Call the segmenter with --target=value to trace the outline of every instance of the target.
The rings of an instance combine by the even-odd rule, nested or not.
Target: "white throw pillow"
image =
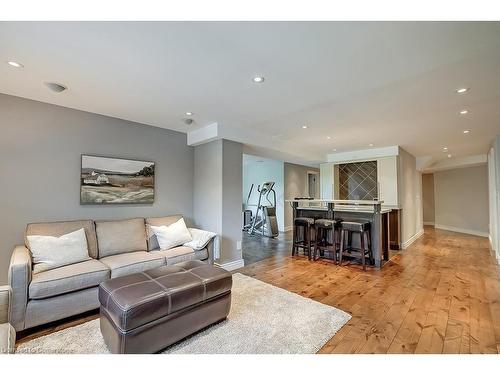
[[[191,235],[185,223],[183,217],[176,222],[168,226],[156,226],[150,225],[151,229],[156,236],[159,246],[161,250],[167,250],[174,247],[182,245],[187,242],[192,240]]]
[[[199,250],[204,248],[212,238],[214,238],[217,234],[213,232],[206,231],[195,228],[189,228],[190,233],[192,237],[192,240],[183,244],[186,246],[190,247],[195,250]]]
[[[34,268],[32,273],[37,273],[67,265],[82,262],[90,259],[88,252],[87,241],[84,228],[72,232],[58,237],[37,235],[27,236],[27,238],[33,259]]]

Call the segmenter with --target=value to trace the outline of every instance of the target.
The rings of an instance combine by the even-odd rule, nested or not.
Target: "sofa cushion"
[[[175,215],[160,217],[150,217],[146,218],[146,228],[147,234],[148,250],[155,250],[160,248],[158,242],[154,233],[149,226],[169,226],[181,219],[183,215],[177,214],[179,215]]]
[[[133,219],[110,221],[96,221],[96,235],[97,235],[99,258],[107,257],[118,254],[141,251],[145,251],[147,248],[146,236],[144,220],[142,217]]]
[[[189,247],[185,246],[181,246],[167,250],[162,250],[157,252],[164,254],[166,259],[167,265],[173,265],[182,262],[193,260],[206,260],[209,256],[208,251],[206,248],[199,250],[195,250]]]
[[[193,254],[194,256],[194,251],[192,248],[185,246],[180,246],[165,250],[160,250],[159,253],[164,254],[165,258],[170,258],[189,254]]]
[[[91,259],[88,253],[88,247],[85,232],[83,228],[78,230],[58,237],[52,236],[28,235],[27,239],[29,243],[32,257],[34,274],[46,271],[68,265],[83,262]]]
[[[188,247],[182,246],[177,247],[166,250],[161,250],[151,252],[161,254],[166,260],[166,265],[170,265],[185,261],[194,260],[195,258],[195,253],[193,249]]]
[[[55,222],[35,223],[31,223],[27,225],[25,236],[25,245],[29,248],[29,244],[26,237],[28,236],[35,235],[50,236],[59,237],[63,235],[77,230],[83,228],[85,231],[89,256],[95,259],[98,257],[98,252],[96,234],[94,223],[92,220],[80,220],[76,221],[63,221]]]
[[[200,250],[206,247],[211,240],[215,238],[217,234],[213,232],[202,230],[195,228],[188,228],[191,235],[192,240],[183,244],[184,246],[188,246],[196,250]]]
[[[192,236],[185,223],[183,217],[174,223],[169,226],[156,226],[150,225],[148,226],[155,234],[161,250],[167,250],[175,247],[180,246],[187,242],[192,241]]]
[[[87,261],[61,267],[36,274],[35,273],[29,286],[29,299],[41,299],[93,287],[110,278],[110,270],[104,264],[97,260],[92,259]]]
[[[166,265],[165,256],[159,252],[152,252],[141,251],[137,252],[114,255],[100,259],[111,271],[111,276],[112,278],[139,272]]]

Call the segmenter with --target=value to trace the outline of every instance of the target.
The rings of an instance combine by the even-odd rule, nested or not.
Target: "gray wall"
[[[222,218],[223,234],[222,239],[223,251],[221,258],[221,263],[242,259],[241,240],[242,242],[242,204],[241,200],[242,192],[242,167],[243,145],[234,141],[223,140],[223,180],[222,189],[223,193],[222,198]]]
[[[218,233],[221,233],[222,227],[222,192],[221,188],[222,174],[222,141],[215,141],[196,146],[194,153],[194,189],[193,193],[194,217],[197,227]]]
[[[195,147],[194,188],[193,198],[194,204],[194,216],[197,227],[219,233],[221,237],[221,251],[220,258],[216,261],[220,264],[226,263],[242,259],[241,249],[237,246],[242,237],[241,221],[242,204],[241,200],[242,192],[242,144],[225,140],[218,140],[203,144]]]
[[[304,197],[308,196],[308,188],[307,171],[314,171],[319,173],[319,169],[306,166],[289,163],[284,163],[284,190],[285,200],[300,197]],[[285,204],[285,230],[290,230],[292,225],[292,220],[293,214],[291,206],[289,204]],[[318,174],[318,184],[321,182]]]
[[[435,226],[440,228],[474,233],[487,236],[489,231],[488,173],[487,165],[475,166],[477,167],[462,168],[437,172],[434,173],[435,217]]]
[[[186,135],[181,133],[126,121],[0,94],[0,175],[2,179],[0,198],[0,284],[6,283],[8,266],[13,246],[23,242],[23,231],[28,222],[90,218],[107,219],[180,213],[191,219],[193,214],[193,148],[186,145]],[[156,161],[156,181],[155,202],[151,205],[83,206],[79,205],[80,158],[83,153]]]
[[[435,210],[434,187],[434,176],[431,172],[430,174],[422,174],[422,190],[423,212],[423,218],[424,224],[433,225],[435,221]]]

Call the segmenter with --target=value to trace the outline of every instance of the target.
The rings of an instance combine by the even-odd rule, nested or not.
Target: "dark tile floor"
[[[246,232],[243,232],[242,243],[243,257],[246,265],[254,263],[270,257],[280,257],[291,256],[292,232],[289,231],[284,233],[280,232],[279,236],[275,238],[272,238],[255,235],[250,235]]]

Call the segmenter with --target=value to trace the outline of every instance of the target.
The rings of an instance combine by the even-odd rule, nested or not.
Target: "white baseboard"
[[[244,267],[244,259],[241,259],[230,262],[227,262],[222,264],[216,263],[215,264],[223,268],[228,271],[231,271]]]
[[[423,225],[429,226],[433,226],[436,224],[433,222],[425,222],[424,220]]]
[[[406,249],[407,248],[421,236],[424,234],[424,230],[422,229],[406,241],[402,243],[402,249]]]
[[[493,240],[490,233],[488,236],[488,237],[490,245],[491,250],[495,253],[496,264],[500,265],[500,250],[498,250],[496,249],[494,243],[493,245]]]
[[[489,233],[480,231],[472,230],[450,226],[436,224],[434,228],[444,230],[456,232],[473,235],[484,237],[489,237]]]
[[[292,231],[293,230],[293,226],[288,226],[284,228],[284,232]]]

